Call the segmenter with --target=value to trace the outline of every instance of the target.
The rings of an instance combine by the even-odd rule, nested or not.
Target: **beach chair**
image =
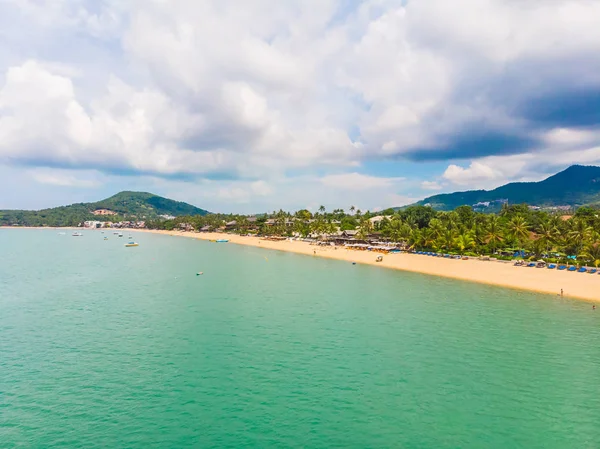
[[[569,266],[567,270],[571,272],[573,272],[577,271],[577,267],[575,266]]]
[[[577,271],[577,272],[582,273],[583,273],[587,272],[587,268],[585,267],[580,267]]]
[[[564,265],[559,265],[557,269],[560,270],[565,270],[567,267]]]
[[[556,264],[548,264],[547,268],[550,269],[554,269],[556,268]]]

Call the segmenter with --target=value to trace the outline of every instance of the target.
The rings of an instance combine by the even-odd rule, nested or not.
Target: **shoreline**
[[[481,261],[476,259],[462,260],[429,257],[420,255],[405,253],[383,255],[383,261],[375,262],[378,254],[367,251],[352,250],[341,247],[316,246],[303,241],[271,241],[253,237],[222,233],[194,233],[188,232],[140,229],[126,229],[130,232],[151,233],[203,240],[227,239],[229,243],[267,249],[294,253],[386,268],[448,278],[518,290],[554,295],[559,295],[562,288],[565,298],[596,302],[600,302],[600,275],[592,274],[533,268],[514,267],[511,262]],[[52,228],[0,227],[0,229],[48,229],[53,230],[80,229],[82,228]]]
[[[379,254],[368,251],[349,250],[342,247],[329,247],[312,245],[301,241],[270,241],[259,238],[222,233],[195,233],[179,231],[136,229],[135,232],[162,234],[200,240],[228,239],[229,243],[294,253],[386,268],[448,278],[470,282],[558,296],[563,288],[565,298],[596,302],[600,302],[600,275],[534,268],[516,267],[511,262],[481,261],[476,259],[462,260],[429,257],[420,255],[405,253],[383,255],[383,261],[375,262]]]

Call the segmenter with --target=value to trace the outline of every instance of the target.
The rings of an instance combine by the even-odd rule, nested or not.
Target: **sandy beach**
[[[228,239],[230,243],[296,253],[382,267],[392,269],[401,270],[517,289],[557,295],[563,290],[566,297],[600,302],[600,275],[543,269],[518,267],[509,262],[445,259],[405,253],[383,255],[383,262],[376,262],[378,253],[312,245],[301,241],[272,241],[259,238],[220,233],[197,233],[174,231],[144,230],[132,230],[136,232],[148,232],[206,240]]]

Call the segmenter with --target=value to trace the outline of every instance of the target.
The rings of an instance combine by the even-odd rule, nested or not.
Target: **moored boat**
[[[125,243],[125,247],[135,247],[139,246],[139,244],[135,242],[130,242],[126,244]]]

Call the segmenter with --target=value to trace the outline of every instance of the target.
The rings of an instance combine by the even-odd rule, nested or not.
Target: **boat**
[[[130,242],[126,244],[125,243],[125,247],[135,247],[139,246],[139,244],[135,242],[131,242],[133,241]]]
[[[104,240],[108,240],[108,237],[104,237]]]
[[[84,235],[80,232],[77,232],[77,231],[73,233],[72,236],[82,236]]]
[[[118,237],[123,237],[123,234],[122,233],[118,233]]]
[[[60,232],[57,234],[62,235],[66,235],[66,232]]]
[[[228,239],[218,239],[214,242],[221,243],[225,243],[229,241]]]

